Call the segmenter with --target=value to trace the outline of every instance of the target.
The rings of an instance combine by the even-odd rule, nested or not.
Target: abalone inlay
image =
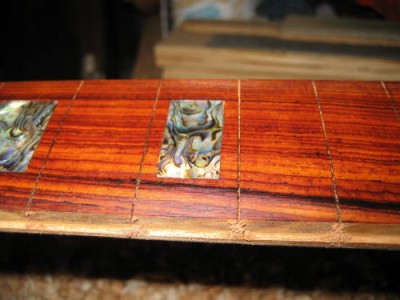
[[[54,109],[57,104],[57,101],[49,102],[42,102],[19,100],[0,102],[0,172],[25,172],[32,157],[39,143],[43,133],[52,115]]]
[[[224,116],[223,114],[224,102],[215,100],[211,101],[205,100],[173,100],[170,104],[168,117],[162,143],[158,165],[158,177],[181,178],[201,178],[218,179],[220,174],[220,166],[222,139]]]

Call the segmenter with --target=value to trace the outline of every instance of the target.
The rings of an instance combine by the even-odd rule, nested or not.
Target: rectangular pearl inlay
[[[158,177],[181,178],[201,178],[218,179],[220,172],[220,166],[222,139],[224,116],[224,102],[216,100],[172,100],[169,108],[169,112],[162,143],[158,165]]]
[[[54,109],[58,101],[48,102],[41,102],[21,100],[12,101],[0,102],[0,172],[25,172],[52,115]]]

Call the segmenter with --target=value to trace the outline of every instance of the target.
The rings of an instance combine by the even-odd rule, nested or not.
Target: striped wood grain
[[[164,81],[161,88],[155,117],[152,126],[148,146],[148,151],[144,159],[143,169],[140,186],[134,209],[134,215],[173,216],[232,219],[236,218],[237,204],[237,151],[238,147],[237,130],[238,111],[237,107],[238,101],[237,80],[207,81],[197,81]],[[157,178],[157,164],[163,135],[168,113],[170,99],[225,100],[223,137],[222,146],[220,179],[216,180],[202,179],[183,179]]]
[[[334,82],[326,81],[316,83],[325,119],[336,177],[343,222],[382,223],[400,223],[400,123],[397,119],[390,102],[380,82]]]
[[[337,221],[337,215],[328,158],[324,136],[317,104],[312,85],[310,81],[294,81],[290,82],[282,81],[242,81],[241,112],[241,217],[245,219],[281,220],[302,221]]]
[[[134,189],[142,156],[145,138],[149,124],[149,120],[156,94],[159,81],[111,81],[85,82],[66,119],[46,166],[32,202],[32,210],[100,213],[123,215],[129,215],[134,195]]]
[[[387,83],[382,82],[382,84],[388,97],[392,104],[392,108],[394,111],[396,115],[398,120],[400,121],[400,87],[398,82],[385,82]]]
[[[0,173],[0,230],[8,231],[93,235],[163,239],[268,244],[400,248],[400,196],[400,123],[396,112],[400,107],[400,84],[395,82],[350,82],[316,81],[314,90],[312,81],[197,80],[155,81],[87,81],[82,85],[78,82],[38,82],[6,83],[0,86],[0,100],[21,99],[46,101],[60,100],[56,110],[26,173]],[[194,180],[157,178],[157,164],[169,103],[173,99],[212,99],[225,101],[225,119],[220,180]],[[242,228],[247,234],[232,234],[233,220],[245,220]],[[127,222],[132,213],[132,222]]]
[[[77,81],[69,82],[35,82],[5,83],[0,92],[0,101],[13,100],[34,100],[47,101],[58,100],[58,103],[50,121],[44,133],[33,157],[26,173],[0,173],[0,204],[1,208],[5,209],[24,210],[30,198],[32,191],[35,186],[37,177],[41,169],[48,154],[55,135],[65,114],[67,108],[75,94],[79,85]]]

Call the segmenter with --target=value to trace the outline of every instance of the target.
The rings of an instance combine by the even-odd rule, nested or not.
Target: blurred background
[[[83,299],[87,300],[112,299],[281,299],[307,300],[312,299],[399,299],[400,283],[397,276],[400,253],[395,251],[303,248],[170,242],[130,240],[84,237],[49,236],[1,233],[0,238],[0,299]]]
[[[132,0],[32,1],[6,0],[1,2],[0,14],[1,30],[0,81],[34,80],[176,78],[351,79],[378,80],[400,80],[400,0],[339,0],[333,1],[305,0],[172,0],[168,1]],[[301,248],[121,240],[83,237],[48,236],[0,233],[0,299],[299,299],[400,299],[400,282],[396,274],[400,258],[399,251]]]
[[[79,0],[59,1],[39,0],[35,1],[5,0],[1,4],[0,15],[2,43],[0,61],[0,80],[17,80],[127,78],[203,78],[334,79],[400,80],[400,1],[394,0],[179,0]]]

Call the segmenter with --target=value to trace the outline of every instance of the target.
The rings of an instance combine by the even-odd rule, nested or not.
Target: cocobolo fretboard
[[[0,82],[0,100],[59,101],[25,173],[0,172],[0,230],[14,231],[147,238],[160,239],[295,245],[329,245],[348,247],[400,248],[400,82],[279,81],[234,80],[128,80],[124,81]],[[224,100],[224,116],[222,144],[218,149],[220,156],[219,179],[157,177],[159,157],[171,100]]]

